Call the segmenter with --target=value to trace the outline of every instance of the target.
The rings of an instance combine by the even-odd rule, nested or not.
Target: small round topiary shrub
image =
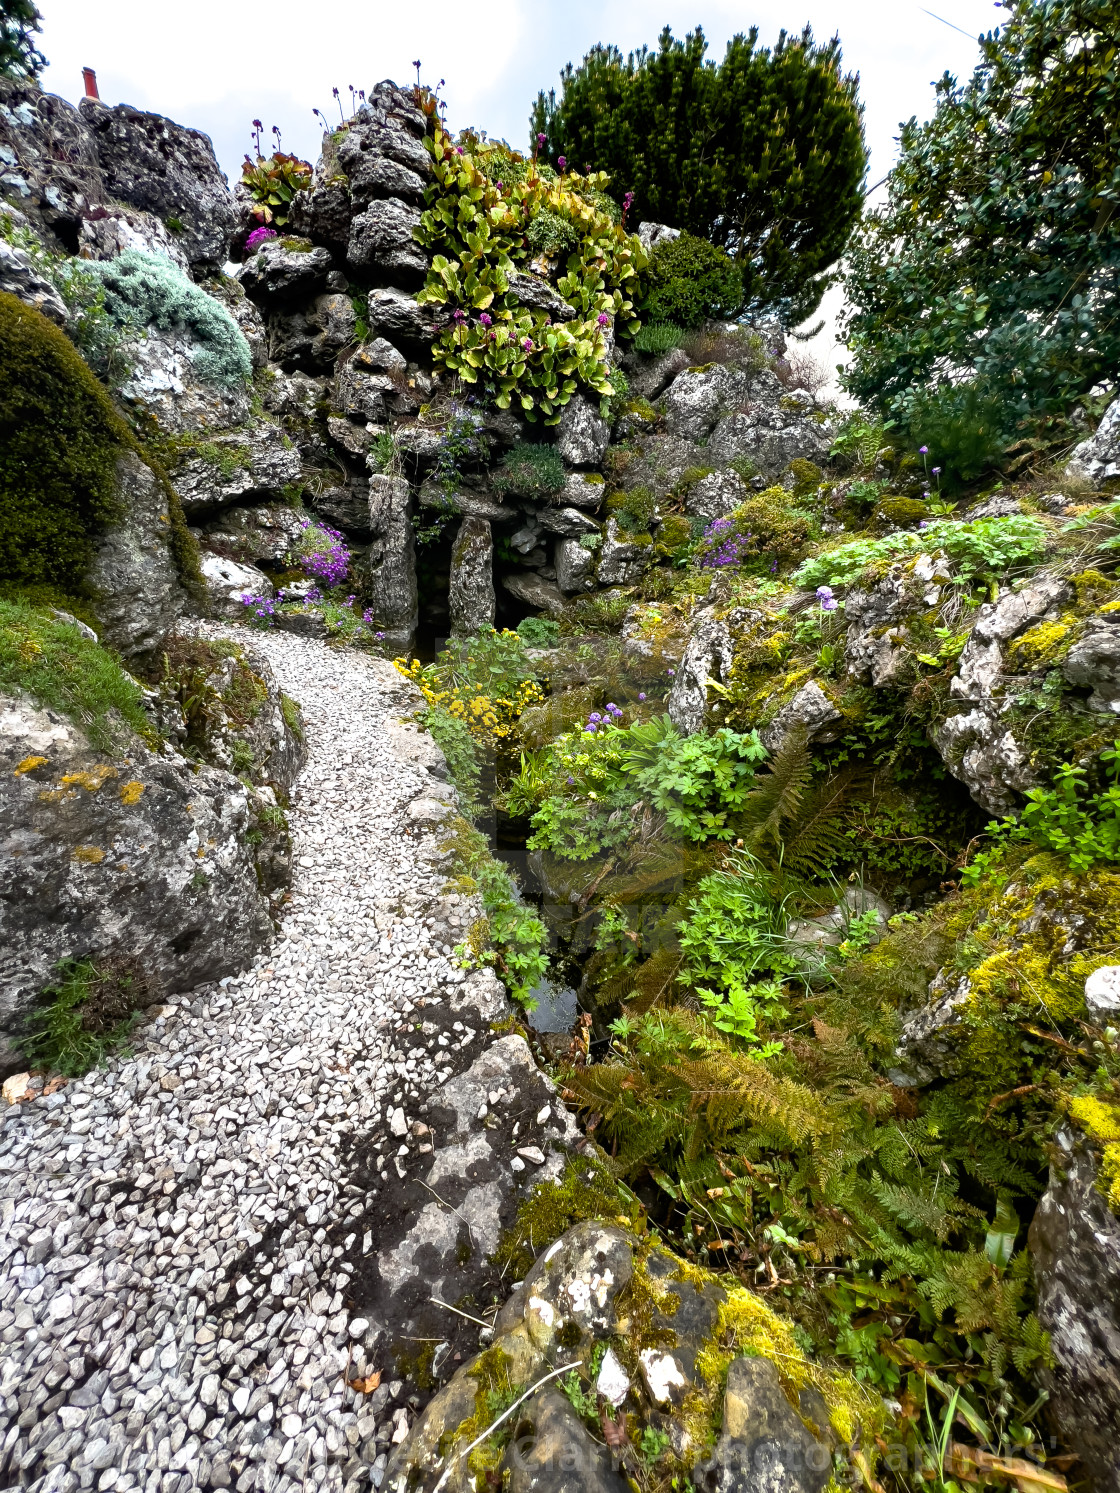
[[[664,242],[654,251],[648,271],[647,288],[642,314],[649,323],[672,323],[681,328],[695,328],[707,320],[730,320],[742,309],[744,298],[742,277],[739,267],[723,250],[684,231],[678,238]]]

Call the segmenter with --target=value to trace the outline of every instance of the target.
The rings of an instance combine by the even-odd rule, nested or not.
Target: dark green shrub
[[[164,488],[169,517],[169,546],[185,584],[197,590],[202,586],[196,546],[186,526],[181,506],[161,467],[148,459],[102,386],[67,337],[43,315],[12,296],[0,292],[0,578],[9,588],[52,587],[63,593],[78,593],[90,563],[94,540],[119,514],[115,482],[116,463],[125,450],[132,450],[149,462]]]
[[[927,448],[924,454],[928,471],[938,466],[941,489],[953,491],[995,469],[1008,441],[1009,413],[998,396],[983,393],[974,384],[922,394],[914,403],[909,430],[911,449]]]
[[[644,311],[652,323],[674,323],[683,328],[693,328],[708,320],[731,320],[742,309],[744,298],[742,275],[738,267],[725,252],[707,241],[683,231],[678,238],[664,242],[655,250],[649,266]]]
[[[556,497],[565,486],[566,474],[562,459],[554,446],[543,444],[527,444],[516,448],[506,456],[492,477],[492,487],[500,494],[507,494],[529,499],[545,500]]]
[[[7,582],[52,584],[64,591],[76,590],[91,560],[92,539],[116,517],[115,470],[120,455],[134,442],[106,392],[65,335],[44,316],[8,294],[0,294],[0,575]]]
[[[41,14],[31,0],[0,0],[0,77],[21,79],[36,78],[47,61],[35,44],[32,34],[41,30]]]
[[[615,192],[632,191],[631,221],[653,220],[686,229],[735,253],[752,305],[775,307],[792,325],[815,310],[862,207],[866,157],[856,75],[842,73],[839,39],[818,46],[808,28],[799,35],[782,32],[774,48],[758,47],[756,31],[733,35],[720,62],[706,61],[707,42],[699,26],[681,41],[666,26],[654,48],[643,47],[624,58],[618,48],[600,44],[562,72],[562,97],[540,93],[533,110],[531,130],[546,134],[549,157],[609,171]]]
[[[553,646],[559,638],[560,632],[559,625],[552,618],[532,616],[522,619],[515,630],[528,647],[545,648]]]
[[[526,236],[527,244],[534,254],[548,254],[563,260],[579,246],[581,234],[572,223],[550,209],[543,208],[530,224]]]
[[[615,517],[620,531],[625,534],[648,533],[657,516],[656,498],[648,488],[642,486],[624,491],[614,492],[608,495],[606,503],[607,512]]]
[[[683,336],[683,329],[670,322],[644,324],[633,340],[633,350],[648,356],[662,356],[680,346]]]

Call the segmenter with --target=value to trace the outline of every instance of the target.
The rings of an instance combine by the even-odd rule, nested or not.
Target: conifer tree
[[[31,0],[0,0],[0,77],[23,79],[36,78],[47,61],[35,44],[33,35],[41,29],[41,14]]]

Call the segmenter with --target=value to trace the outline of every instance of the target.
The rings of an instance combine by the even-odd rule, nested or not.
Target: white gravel
[[[348,1321],[340,1257],[323,1229],[350,1210],[339,1152],[347,1136],[382,1121],[400,1135],[410,1106],[451,1071],[394,1031],[417,1005],[464,978],[447,960],[446,926],[436,948],[421,916],[442,885],[432,839],[410,828],[403,807],[433,780],[394,758],[380,728],[389,698],[370,659],[282,633],[251,639],[270,659],[281,687],[304,706],[310,756],[292,804],[296,860],[292,900],[274,946],[243,974],[171,999],[136,1035],[131,1054],[46,1098],[7,1108],[0,1133],[0,1467],[6,1487],[180,1492],[196,1487],[360,1489],[379,1482],[387,1445],[408,1414],[399,1383],[360,1398],[344,1384],[362,1368],[362,1321]],[[263,1238],[274,1243],[270,1265],[238,1266]]]

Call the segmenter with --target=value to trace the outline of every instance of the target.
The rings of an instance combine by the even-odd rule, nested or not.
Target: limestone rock
[[[1025,749],[1003,717],[1014,701],[989,699],[980,699],[968,709],[945,718],[930,733],[948,768],[968,789],[974,800],[995,817],[1010,814],[1016,806],[1016,795],[1024,793],[1037,782]]]
[[[647,253],[651,253],[663,244],[674,240],[680,237],[681,230],[668,225],[650,221],[642,221],[637,230],[637,235],[643,247]]]
[[[723,1433],[710,1459],[694,1469],[694,1485],[711,1493],[819,1493],[829,1479],[833,1462],[830,1447],[812,1436],[782,1390],[775,1365],[764,1357],[733,1359],[729,1369],[723,1409]]]
[[[143,418],[153,420],[162,436],[225,429],[242,424],[250,414],[250,392],[244,385],[218,386],[200,381],[194,365],[195,345],[183,331],[148,328],[143,335],[126,339],[122,349],[130,364],[129,375],[120,387],[121,398]]]
[[[653,401],[658,398],[677,375],[689,367],[690,361],[687,353],[682,348],[676,348],[656,359],[642,364],[630,376],[630,397]]]
[[[599,554],[598,577],[601,586],[631,585],[655,562],[652,543],[640,543],[623,535],[615,518],[610,517]]]
[[[458,637],[471,636],[493,626],[496,602],[493,580],[493,546],[490,525],[484,519],[465,517],[461,522],[452,550],[449,592],[449,606],[452,635]]]
[[[1068,462],[1068,469],[1072,475],[1084,478],[1097,487],[1120,477],[1120,399],[1114,399],[1106,411],[1095,433],[1075,447]]]
[[[378,423],[384,422],[390,414],[414,414],[421,400],[409,389],[405,375],[407,364],[402,354],[383,338],[377,338],[371,343],[364,344],[338,365],[332,395],[333,407],[347,415]]]
[[[360,479],[351,479],[343,486],[338,485],[327,488],[314,496],[315,512],[325,518],[331,526],[363,536],[369,532],[370,517],[368,485]]]
[[[573,472],[568,474],[559,500],[565,505],[592,512],[598,511],[606,495],[606,485],[596,474]]]
[[[582,1493],[625,1493],[630,1484],[614,1465],[607,1448],[594,1439],[565,1396],[550,1386],[540,1392],[525,1405],[518,1436],[507,1451],[504,1462],[509,1474],[509,1493],[572,1493],[575,1488]]]
[[[928,1003],[909,1013],[903,1021],[895,1056],[898,1067],[889,1074],[893,1082],[903,1087],[924,1085],[937,1076],[954,1072],[956,1039],[971,990],[969,978],[943,970],[930,982]]]
[[[97,598],[95,606],[101,625],[101,641],[127,659],[149,654],[160,645],[187,603],[170,545],[170,520],[167,491],[154,472],[135,453],[127,452],[117,463],[117,494],[122,507],[121,519],[101,535],[85,581]]]
[[[306,306],[270,313],[268,322],[269,336],[269,359],[290,373],[298,369],[310,374],[331,372],[338,353],[354,340],[356,325],[356,315],[349,295],[333,292],[318,296]]]
[[[566,302],[548,281],[536,275],[515,270],[508,277],[510,291],[521,304],[546,313],[555,321],[562,322],[574,319],[578,314],[576,308]]]
[[[420,209],[395,198],[373,202],[352,220],[347,256],[348,264],[354,268],[393,276],[398,282],[418,284],[427,273],[429,261],[426,253],[413,237],[413,230],[420,225]]]
[[[202,555],[200,566],[205,580],[212,615],[224,618],[243,618],[247,612],[242,597],[249,596],[273,597],[275,590],[273,584],[264,573],[251,564],[239,562],[211,553]]]
[[[249,826],[248,794],[243,784],[228,772],[188,762],[173,752],[157,755],[137,739],[109,754],[93,748],[76,726],[22,698],[0,702],[0,1025],[9,1048],[0,1061],[10,1061],[19,1024],[59,960],[93,954],[133,955],[169,991],[189,988],[245,967],[272,929],[244,836]],[[41,755],[44,764],[16,775],[16,765]]]
[[[786,393],[768,369],[751,377],[749,396],[742,412],[725,414],[713,431],[707,449],[707,459],[714,464],[727,465],[735,458],[746,457],[753,461],[766,482],[777,481],[796,457],[820,464],[826,461],[835,432],[831,423],[817,415],[811,396]]]
[[[384,727],[384,733],[394,754],[400,761],[423,770],[444,783],[449,782],[450,778],[447,762],[443,752],[429,733],[420,729],[415,722],[405,720],[399,721],[388,720]]]
[[[175,233],[191,266],[221,266],[228,258],[229,245],[236,218],[235,204],[207,135],[124,104],[111,108],[87,97],[81,104],[81,116],[88,125],[107,195],[158,217],[181,224]]]
[[[560,538],[554,546],[554,561],[556,573],[556,582],[560,590],[566,594],[595,589],[595,551],[585,548],[576,538]]]
[[[695,615],[681,664],[676,673],[667,704],[668,714],[679,731],[688,736],[704,730],[710,709],[708,696],[710,680],[726,685],[729,680],[734,652],[732,635],[726,620],[718,616],[713,608],[705,608]]]
[[[410,496],[407,481],[375,472],[369,480],[369,515],[373,539],[368,557],[371,602],[370,609],[377,627],[391,643],[409,647],[417,624],[418,604],[413,533],[410,517]]]
[[[504,576],[502,580],[503,587],[514,596],[536,610],[546,612],[553,616],[562,615],[565,605],[565,599],[559,587],[553,582],[531,572],[522,572]]]
[[[750,379],[744,372],[717,363],[703,368],[690,368],[679,374],[669,386],[662,399],[668,429],[671,435],[695,441],[707,437],[724,413],[743,403],[750,393]]]
[[[596,467],[602,460],[610,440],[609,423],[599,415],[585,397],[577,394],[572,397],[562,411],[558,428],[557,448],[564,461],[573,467]],[[566,501],[575,503],[575,499],[565,493]]]
[[[184,509],[194,523],[196,515],[209,513],[237,502],[282,499],[290,488],[299,485],[302,471],[299,454],[277,425],[258,419],[246,428],[215,435],[197,448],[183,447],[184,458],[172,473],[172,480]]]
[[[1090,689],[1091,693],[1087,702],[1089,709],[1104,713],[1120,713],[1120,623],[1113,620],[1115,613],[1092,619],[1084,634],[1073,644],[1062,666],[1062,673],[1067,681],[1077,687]]]
[[[36,270],[32,258],[27,252],[0,239],[0,292],[12,295],[41,312],[58,325],[65,327],[69,320],[69,311],[53,285]]]
[[[106,194],[100,166],[87,123],[77,109],[64,99],[43,91],[31,80],[0,78],[0,192],[26,216],[33,228],[45,234],[48,247],[70,254],[78,251],[83,223],[92,210],[103,206]]]
[[[227,508],[198,536],[202,546],[214,555],[229,558],[242,563],[280,565],[299,539],[306,515],[286,505],[278,503]],[[361,498],[364,523],[368,523],[368,498],[363,486]]]
[[[951,693],[956,699],[981,700],[990,697],[996,689],[1004,670],[1003,646],[1041,621],[1058,616],[1073,594],[1065,578],[1040,573],[1019,589],[1006,591],[995,603],[986,603],[980,608],[959,663],[958,672],[951,685]]]
[[[332,268],[332,254],[324,247],[289,248],[280,237],[264,241],[240,268],[238,279],[246,294],[259,304],[265,306],[308,300],[327,289],[327,278]]]
[[[350,192],[344,180],[315,180],[310,188],[295,193],[289,211],[289,226],[293,232],[311,239],[313,243],[330,250],[340,259],[344,259],[349,239],[350,225],[354,210]]]
[[[1116,1012],[1120,1010],[1120,965],[1109,965],[1096,969],[1087,979],[1085,985],[1085,1001],[1090,1014],[1099,1021],[1111,1022]]]
[[[392,288],[371,289],[368,298],[368,323],[372,335],[383,338],[396,346],[403,345],[427,354],[432,342],[447,320],[442,308],[418,304],[411,294]]]
[[[550,532],[567,537],[573,537],[600,532],[600,525],[585,513],[574,507],[545,508],[536,515],[537,521],[542,528]]]
[[[1041,1384],[1051,1392],[1050,1407],[1068,1445],[1075,1447],[1096,1488],[1105,1489],[1120,1485],[1120,1451],[1115,1430],[1120,1423],[1120,1223],[1097,1188],[1097,1165],[1087,1141],[1066,1125],[1054,1137],[1059,1149],[1051,1169],[1047,1189],[1037,1207],[1029,1235],[1037,1292],[1037,1314],[1050,1335],[1055,1367],[1038,1371]]]
[[[685,508],[690,515],[709,523],[730,513],[751,494],[739,474],[730,470],[717,470],[708,474],[690,487],[685,498]]]
[[[833,738],[828,728],[843,719],[842,714],[829,696],[816,680],[811,680],[801,687],[760,734],[763,744],[772,755],[776,755],[792,733],[802,733],[809,739],[828,740]]]

